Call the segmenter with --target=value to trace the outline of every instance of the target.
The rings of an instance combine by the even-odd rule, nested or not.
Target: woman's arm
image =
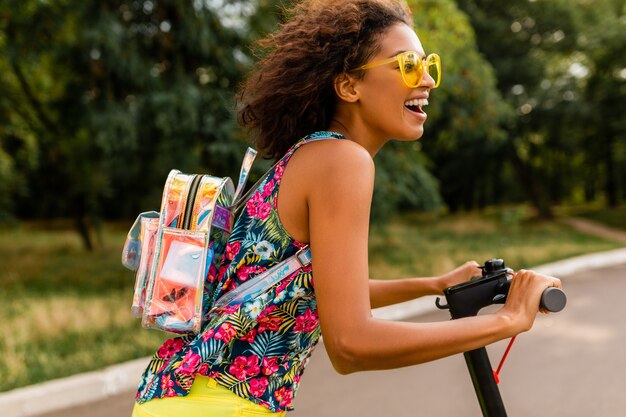
[[[370,304],[371,308],[378,308],[407,301],[427,295],[431,295],[440,294],[437,278],[431,277],[425,278],[412,278],[389,280],[385,280],[369,279],[369,290]]]
[[[466,281],[472,277],[481,275],[481,271],[475,261],[469,261],[452,271],[437,277],[410,278],[391,280],[382,280],[370,279],[369,284],[370,302],[371,308],[376,308],[411,300],[427,295],[443,295],[443,290],[448,287]]]
[[[549,286],[559,286],[558,280],[540,276],[531,272],[518,273],[513,281],[506,305],[498,313],[450,321],[431,323],[408,323],[372,319],[368,273],[368,226],[374,176],[374,167],[370,155],[358,145],[346,140],[308,145],[300,150],[303,158],[315,158],[316,164],[309,164],[309,171],[300,173],[298,177],[306,192],[309,215],[309,229],[318,312],[326,349],[333,364],[341,374],[364,370],[393,368],[417,364],[477,348],[529,329],[537,312],[541,292]]]

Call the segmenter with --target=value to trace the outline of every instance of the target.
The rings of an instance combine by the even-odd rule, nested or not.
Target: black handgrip
[[[554,287],[550,287],[543,291],[540,302],[540,308],[544,309],[551,312],[557,312],[561,311],[565,307],[567,299],[565,293],[561,289]]]

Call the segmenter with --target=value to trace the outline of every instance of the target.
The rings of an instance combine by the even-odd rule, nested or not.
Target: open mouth
[[[424,114],[426,113],[422,110],[424,106],[428,105],[428,100],[426,99],[413,99],[405,102],[404,105],[408,110],[413,112],[416,113]]]

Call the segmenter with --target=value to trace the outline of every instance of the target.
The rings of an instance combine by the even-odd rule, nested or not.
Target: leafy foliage
[[[207,1],[143,0],[69,1],[6,0],[0,7],[0,201],[0,222],[12,219],[71,217],[87,248],[95,247],[101,219],[132,218],[139,211],[157,208],[165,176],[171,168],[236,176],[245,145],[245,135],[234,123],[234,90],[256,58],[251,49],[252,42],[274,29],[284,18],[283,6],[294,0],[217,0]],[[434,209],[444,204],[454,210],[529,199],[543,214],[550,215],[549,204],[603,198],[613,206],[626,196],[626,154],[624,114],[625,74],[624,64],[625,0],[410,0],[418,34],[427,51],[436,51],[443,57],[443,83],[431,96],[426,134],[417,144],[391,144],[377,156],[376,190],[372,213],[376,224],[402,209]],[[254,181],[269,164],[260,163],[250,177]]]
[[[88,247],[93,244],[89,231],[95,219],[132,216],[137,211],[158,206],[162,185],[170,168],[236,174],[244,146],[234,124],[233,89],[241,80],[252,58],[246,51],[252,34],[258,34],[275,21],[274,14],[250,19],[255,8],[245,1],[229,1],[226,6],[216,2],[140,1],[74,2],[59,0],[44,3],[27,0],[13,1],[1,10],[0,43],[7,53],[0,60],[0,66],[9,70],[0,79],[8,94],[0,102],[0,118],[9,121],[9,128],[1,130],[0,174],[4,179],[20,168],[27,184],[21,197],[15,190],[0,190],[2,198],[19,197],[14,211],[21,217],[41,217],[74,216]],[[27,146],[33,147],[33,137],[36,144],[35,161],[27,164],[19,158]],[[268,2],[258,9],[266,11]],[[4,202],[3,211],[11,209]]]
[[[501,161],[498,154],[500,146],[505,136],[500,126],[511,114],[510,108],[504,103],[496,88],[496,78],[490,65],[478,51],[473,29],[467,18],[451,0],[443,1],[428,0],[410,2],[415,14],[416,29],[426,50],[438,52],[442,58],[442,83],[439,89],[431,92],[432,104],[428,106],[429,119],[427,123],[425,136],[421,141],[424,151],[433,161],[433,172],[440,183],[441,194],[446,204],[453,210],[461,207],[470,208],[484,205],[488,202],[498,202],[501,177]]]
[[[616,206],[620,187],[624,188],[624,172],[617,167],[624,166],[623,133],[624,100],[616,99],[624,96],[626,76],[623,71],[623,62],[618,63],[624,53],[625,2],[621,0],[566,1],[562,0],[515,0],[504,2],[493,0],[456,0],[459,5],[468,15],[476,31],[479,49],[494,67],[500,92],[516,113],[506,126],[508,132],[505,157],[525,191],[526,196],[543,215],[550,216],[550,204],[571,201],[591,200],[604,196],[609,204]]]

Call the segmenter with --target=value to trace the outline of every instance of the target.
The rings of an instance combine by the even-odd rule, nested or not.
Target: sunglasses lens
[[[405,82],[409,87],[413,88],[418,86],[421,81],[422,71],[422,66],[420,61],[420,57],[414,52],[409,52],[401,55],[402,63],[402,73]]]
[[[441,78],[441,66],[440,57],[435,54],[431,54],[426,58],[426,62],[424,64],[426,70],[435,83],[435,88],[439,85]]]

